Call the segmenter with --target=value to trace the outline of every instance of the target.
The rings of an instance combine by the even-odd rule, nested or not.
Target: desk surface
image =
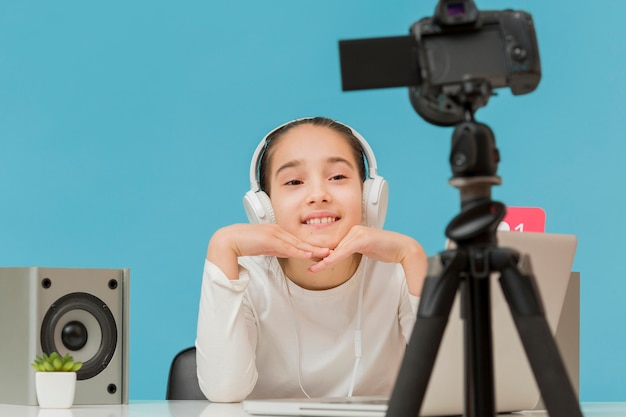
[[[204,401],[134,401],[127,405],[89,406],[75,406],[70,409],[41,409],[36,406],[25,406],[0,404],[0,417],[250,417],[247,413],[242,410],[240,403],[227,404],[211,403]],[[626,417],[626,402],[619,403],[582,403],[582,409],[585,417]],[[516,413],[515,416],[548,417],[548,413],[535,411],[527,413]],[[497,417],[505,417],[504,414]]]

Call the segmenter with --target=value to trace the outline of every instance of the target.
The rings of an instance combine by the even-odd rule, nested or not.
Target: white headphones
[[[355,130],[344,124],[336,122],[351,130],[352,134],[357,138],[362,148],[367,164],[368,177],[363,183],[363,225],[378,228],[383,228],[386,215],[388,202],[388,186],[383,177],[377,175],[377,166],[375,157],[371,148],[364,138]],[[243,199],[244,208],[250,223],[256,224],[263,223],[275,223],[275,217],[269,196],[261,189],[258,175],[260,159],[267,144],[267,139],[277,131],[295,122],[303,120],[310,120],[314,118],[305,118],[291,121],[280,126],[268,133],[258,145],[253,155],[250,167],[250,182],[251,188],[245,195]]]

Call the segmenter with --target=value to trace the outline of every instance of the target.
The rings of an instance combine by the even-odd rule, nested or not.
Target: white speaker
[[[0,274],[0,403],[26,405],[37,405],[35,386],[35,372],[30,366],[36,355],[56,351],[62,355],[70,353],[76,361],[83,361],[83,366],[77,373],[77,382],[74,404],[128,404],[129,288],[130,271],[126,269],[84,269],[76,268],[2,267]]]

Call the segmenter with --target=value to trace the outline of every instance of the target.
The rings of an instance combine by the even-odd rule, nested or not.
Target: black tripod
[[[490,300],[490,273],[496,272],[500,274],[499,280],[549,415],[553,417],[583,417],[580,407],[547,321],[528,258],[511,249],[497,247],[496,229],[506,212],[504,204],[491,200],[491,186],[502,183],[496,174],[499,156],[492,130],[486,125],[475,122],[472,111],[467,110],[465,122],[458,124],[453,133],[450,160],[453,176],[449,183],[461,191],[461,212],[447,225],[446,236],[456,243],[457,249],[445,251],[430,259],[427,277],[424,284],[415,326],[389,402],[387,417],[413,417],[418,416],[457,290],[461,291],[461,310],[464,321],[465,377],[465,417],[492,417],[496,414],[495,403]]]

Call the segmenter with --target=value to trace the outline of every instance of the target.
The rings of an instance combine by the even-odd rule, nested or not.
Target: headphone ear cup
[[[363,199],[362,203],[363,209],[363,225],[376,228],[382,229],[385,221],[388,204],[388,185],[384,178],[377,175],[376,177],[366,180],[363,185]]]
[[[245,195],[243,199],[244,208],[249,221],[252,224],[258,224],[275,223],[276,221],[275,217],[269,196],[264,191],[257,191],[257,192],[250,190]]]

